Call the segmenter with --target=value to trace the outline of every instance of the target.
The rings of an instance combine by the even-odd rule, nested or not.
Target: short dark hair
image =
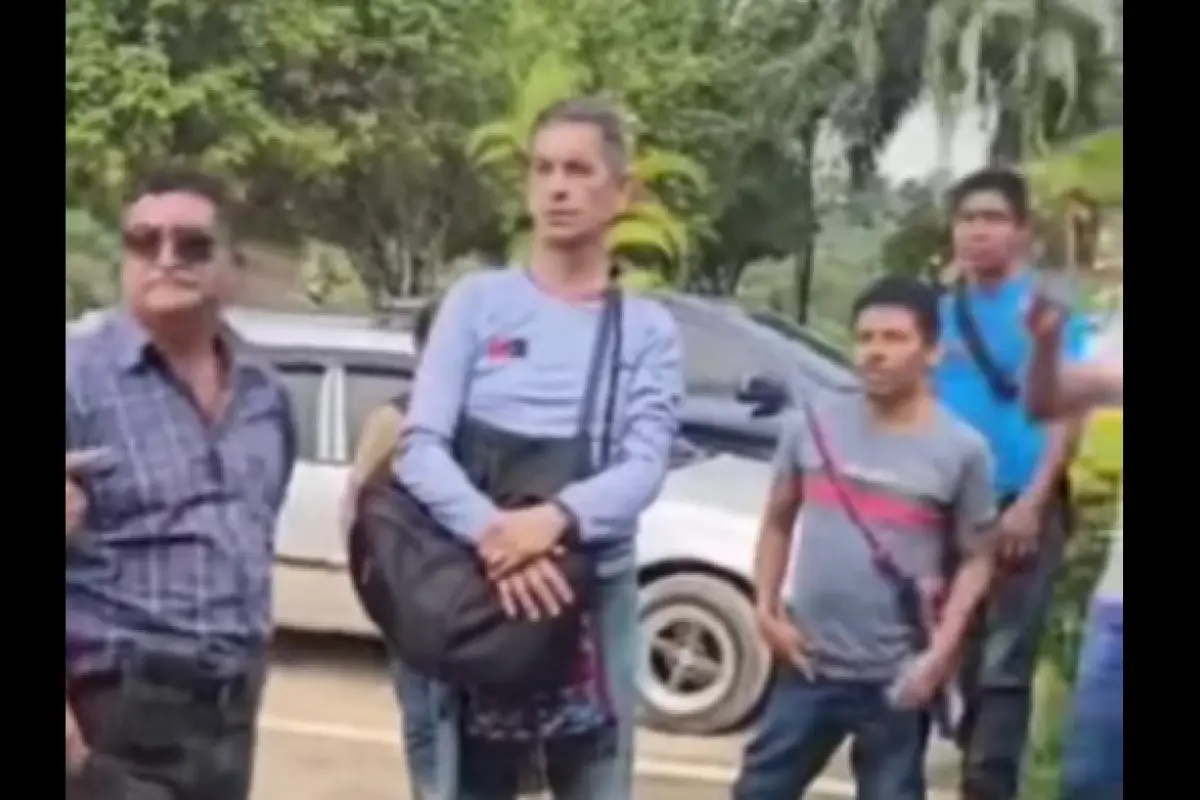
[[[186,165],[170,164],[153,168],[141,174],[133,184],[127,200],[133,202],[145,196],[179,192],[193,194],[209,201],[220,212],[224,212],[230,201],[230,194],[227,186],[222,179],[210,173]]]
[[[993,167],[979,170],[966,176],[949,190],[947,206],[953,214],[957,212],[961,206],[969,197],[981,193],[988,192],[1000,195],[1008,205],[1015,219],[1022,224],[1028,220],[1030,212],[1030,201],[1027,181],[1022,175],[1010,169]]]
[[[630,156],[627,126],[623,115],[614,105],[599,97],[584,97],[564,100],[551,104],[538,114],[531,129],[531,140],[545,128],[555,124],[566,123],[589,125],[595,128],[601,136],[606,162],[615,173],[623,174],[628,171]]]
[[[886,276],[875,281],[860,293],[854,302],[852,313],[852,324],[856,324],[861,314],[869,308],[884,306],[906,309],[913,315],[919,332],[926,343],[935,344],[940,336],[940,321],[937,291],[932,287],[914,278],[899,276]]]
[[[415,317],[413,331],[414,340],[418,349],[423,349],[427,343],[437,313],[440,306],[440,298],[434,298],[422,306],[418,311]]]

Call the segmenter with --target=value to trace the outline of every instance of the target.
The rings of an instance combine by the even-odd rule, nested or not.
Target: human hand
[[[65,456],[65,533],[68,538],[79,529],[85,519],[87,508],[87,498],[77,479],[96,462],[98,450],[68,451]]]
[[[567,517],[557,506],[547,503],[523,509],[500,512],[482,536],[478,545],[478,552],[484,563],[489,577],[495,579],[506,575],[522,567],[531,561],[552,551],[557,545],[569,523]]]
[[[893,685],[889,693],[890,703],[897,708],[910,710],[924,708],[929,705],[953,675],[955,663],[951,653],[942,650],[932,649],[920,654],[911,662]]]
[[[1065,309],[1058,303],[1039,292],[1034,294],[1031,299],[1025,315],[1025,326],[1028,333],[1036,342],[1055,342],[1060,336],[1067,317]]]
[[[1042,510],[1039,504],[1029,498],[1022,497],[1013,502],[1000,516],[997,523],[998,534],[997,553],[1001,560],[1010,564],[1016,564],[1030,557],[1036,552],[1041,525]]]
[[[760,633],[772,654],[781,661],[795,668],[811,680],[815,677],[811,657],[811,645],[799,628],[784,614],[774,609],[757,608],[756,613],[756,621]]]
[[[68,702],[65,707],[66,727],[66,764],[69,772],[75,773],[82,769],[89,755],[89,749],[72,712]]]
[[[502,605],[509,618],[524,617],[531,620],[559,616],[574,600],[574,596],[564,575],[551,559],[543,557],[535,560],[494,582]]]

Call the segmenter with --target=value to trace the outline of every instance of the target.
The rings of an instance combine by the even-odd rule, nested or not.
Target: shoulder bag
[[[847,517],[863,537],[869,549],[874,566],[895,590],[900,611],[912,635],[911,645],[914,653],[921,653],[929,647],[933,632],[924,609],[920,588],[915,578],[904,571],[878,535],[868,523],[858,508],[844,483],[839,461],[834,457],[822,426],[811,404],[805,402],[805,414],[809,430],[830,483]],[[954,739],[957,724],[956,699],[952,687],[943,690],[935,697],[929,709],[938,734],[948,739]]]
[[[575,536],[563,537],[568,550],[556,560],[577,601],[557,618],[534,620],[507,617],[473,547],[440,527],[419,501],[390,475],[365,489],[350,543],[351,572],[361,604],[397,656],[411,669],[449,684],[474,687],[498,695],[520,695],[561,686],[569,681],[578,651],[582,612],[593,597],[594,564]],[[617,289],[606,292],[574,436],[558,439],[521,436],[464,416],[452,444],[455,458],[473,484],[502,508],[516,508],[552,500],[565,486],[596,473],[590,424],[596,415],[600,385],[608,384],[600,434],[600,469],[609,460],[621,346],[622,298]],[[601,381],[607,354],[610,367],[608,381]]]

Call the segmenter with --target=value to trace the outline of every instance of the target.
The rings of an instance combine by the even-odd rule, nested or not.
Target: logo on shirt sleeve
[[[508,338],[496,336],[489,339],[486,345],[487,358],[492,361],[501,361],[526,357],[528,353],[528,341],[522,338]]]

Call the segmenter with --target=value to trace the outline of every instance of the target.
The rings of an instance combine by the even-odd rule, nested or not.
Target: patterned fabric
[[[612,705],[608,696],[599,639],[591,616],[585,616],[578,657],[572,679],[561,689],[542,692],[516,703],[475,690],[467,690],[465,705],[464,730],[467,736],[488,741],[532,744],[590,734],[614,724]]]
[[[203,421],[190,398],[154,352],[144,331],[125,313],[117,311],[94,328],[68,337],[66,351],[66,443],[68,449],[104,448],[103,463],[81,479],[90,499],[85,529],[66,555],[66,628],[70,675],[116,670],[131,652],[143,651],[182,656],[204,662],[216,674],[241,670],[248,654],[260,652],[269,636],[275,525],[295,460],[295,426],[289,398],[272,373],[239,353],[231,337],[226,338],[232,392],[220,421],[212,426]]]

